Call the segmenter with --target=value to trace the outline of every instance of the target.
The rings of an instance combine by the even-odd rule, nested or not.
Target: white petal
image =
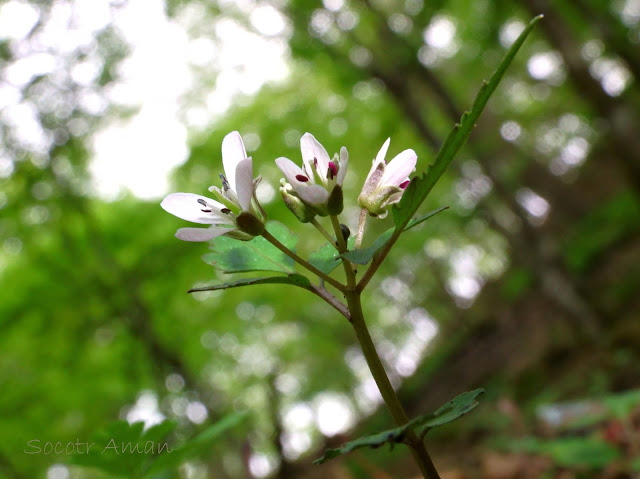
[[[238,199],[238,201],[243,211],[249,211],[251,205],[251,201],[253,193],[253,174],[252,159],[248,158],[241,161],[237,164],[235,177],[236,179],[236,192]]]
[[[390,144],[390,138],[388,138],[383,145],[379,151],[376,157],[376,162],[383,161],[384,161]]]
[[[233,224],[231,220],[219,211],[226,206],[214,200],[203,196],[190,193],[174,193],[165,197],[161,203],[161,207],[166,211],[182,219],[193,222],[203,224]],[[204,201],[213,208],[209,208],[199,203],[198,200]],[[202,210],[212,209],[212,212],[203,212]]]
[[[367,181],[377,168],[380,163],[385,161],[386,154],[388,150],[390,143],[390,138],[388,138],[383,145],[377,154],[376,159],[372,162],[372,166],[367,176]]]
[[[304,183],[303,186],[298,186],[292,185],[302,200],[310,204],[317,205],[325,204],[327,202],[329,195],[328,191],[322,186],[313,184],[308,186]]]
[[[411,149],[407,149],[396,156],[387,166],[383,177],[381,181],[381,185],[387,185],[398,186],[403,182],[407,180],[409,175],[415,168],[417,160],[417,154]]]
[[[208,228],[182,228],[177,231],[175,235],[179,240],[194,242],[199,242],[208,241],[231,231],[231,228],[222,228],[210,227]]]
[[[275,160],[277,166],[281,170],[285,177],[288,183],[295,187],[298,186],[310,185],[314,184],[313,177],[309,177],[306,171],[297,166],[294,162],[284,157],[281,157]],[[309,182],[299,181],[296,177],[300,175],[309,179]]]
[[[300,140],[301,151],[303,160],[307,166],[307,170],[311,172],[317,169],[318,174],[322,181],[326,182],[328,166],[330,159],[326,150],[315,138],[311,133],[305,133]],[[317,159],[317,168],[314,168],[314,159]]]
[[[225,175],[232,189],[236,191],[236,167],[239,162],[247,158],[246,151],[241,136],[237,131],[233,131],[225,136],[222,143],[222,158]]]
[[[336,181],[338,185],[342,186],[343,181],[347,171],[348,162],[348,158],[349,158],[347,149],[343,146],[340,151],[340,165]]]

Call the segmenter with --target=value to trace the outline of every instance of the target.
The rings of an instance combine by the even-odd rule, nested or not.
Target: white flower
[[[224,137],[222,144],[222,158],[225,175],[221,175],[223,190],[213,186],[209,188],[219,201],[203,196],[191,193],[174,193],[166,196],[160,206],[166,211],[182,219],[196,223],[212,225],[208,228],[182,228],[177,231],[176,237],[185,241],[207,241],[222,235],[227,234],[238,239],[250,239],[254,236],[259,235],[264,228],[264,213],[255,199],[255,187],[260,179],[254,181],[252,159],[248,157],[240,134],[235,130]]]
[[[404,192],[410,183],[409,174],[414,171],[417,160],[417,156],[414,150],[408,149],[400,153],[386,165],[385,158],[390,142],[390,137],[383,145],[376,157],[359,196],[358,201],[361,207],[367,209],[371,215],[383,218],[387,215],[386,207],[391,204],[399,202]]]
[[[303,164],[301,168],[289,159],[282,157],[275,160],[277,165],[295,192],[303,201],[316,209],[318,213],[322,215],[339,213],[342,209],[342,184],[347,171],[348,159],[348,153],[345,147],[341,147],[339,160],[337,154],[332,161],[325,148],[309,133],[305,133],[300,141]]]

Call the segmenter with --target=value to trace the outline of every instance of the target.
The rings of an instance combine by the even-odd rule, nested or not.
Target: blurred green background
[[[446,205],[451,208],[403,236],[364,296],[372,334],[411,416],[432,410],[462,391],[482,386],[488,391],[475,413],[429,438],[436,464],[449,477],[630,477],[640,469],[640,398],[633,391],[640,381],[640,0],[522,0],[507,3],[482,0],[167,1],[119,0],[7,0],[0,5],[0,477],[57,479],[109,477],[94,469],[71,466],[67,454],[26,454],[28,441],[86,442],[118,418],[155,424],[167,418],[179,424],[168,440],[177,445],[232,412],[248,410],[250,415],[204,451],[161,477],[204,478],[300,477],[385,478],[418,475],[405,450],[362,451],[324,466],[310,465],[325,447],[391,426],[348,323],[325,304],[304,291],[273,285],[188,295],[188,288],[229,280],[200,260],[208,245],[179,242],[172,234],[186,223],[160,210],[159,200],[172,190],[200,193],[219,183],[221,138],[238,129],[263,180],[259,195],[271,220],[284,223],[299,236],[298,251],[305,256],[324,243],[311,227],[297,223],[281,202],[277,189],[281,175],[272,161],[281,155],[300,162],[299,137],[311,131],[332,155],[344,144],[350,152],[344,219],[355,230],[358,212],[356,199],[373,158],[387,137],[392,137],[388,160],[407,147],[418,152],[418,173],[425,170],[447,134],[530,17],[546,14],[518,55],[466,145],[424,205],[424,212]],[[388,219],[370,221],[365,245],[393,223]]]

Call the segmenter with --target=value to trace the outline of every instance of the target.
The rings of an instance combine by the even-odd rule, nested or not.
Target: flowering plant
[[[247,157],[243,142],[238,132],[229,133],[222,142],[222,158],[225,174],[221,175],[222,189],[211,187],[215,199],[188,193],[173,193],[160,203],[165,210],[185,220],[210,225],[209,228],[181,228],[176,235],[180,240],[225,242],[224,247],[216,249],[205,258],[223,272],[271,271],[278,274],[258,278],[252,277],[190,290],[197,291],[226,289],[266,283],[289,284],[306,290],[320,297],[349,321],[384,401],[397,426],[393,429],[352,441],[339,448],[329,450],[316,462],[321,463],[361,447],[377,447],[385,443],[406,444],[425,478],[438,479],[439,475],[425,447],[424,436],[433,428],[454,420],[474,409],[482,389],[463,393],[435,412],[409,419],[385,371],[364,319],[361,295],[401,235],[443,209],[414,218],[425,199],[469,136],[484,107],[516,53],[540,17],[536,17],[514,43],[490,80],[481,88],[470,111],[465,113],[443,144],[434,162],[422,176],[409,178],[416,166],[417,154],[411,149],[403,150],[387,164],[385,159],[390,143],[389,138],[379,151],[357,199],[361,210],[355,240],[350,242],[350,230],[339,218],[343,210],[343,185],[349,160],[345,146],[332,158],[312,134],[306,133],[301,137],[302,168],[283,156],[275,160],[283,175],[280,191],[286,205],[300,222],[313,224],[329,243],[312,259],[304,259],[294,251],[295,241],[282,225],[266,223],[266,215],[254,192],[260,179],[253,179],[253,160]],[[362,246],[367,219],[371,216],[385,218],[391,208],[394,226],[366,247]],[[342,281],[331,275],[340,264],[345,272]],[[332,234],[318,221],[317,216],[330,220]],[[294,262],[302,267],[311,277],[293,270]],[[369,265],[359,277],[356,265]]]

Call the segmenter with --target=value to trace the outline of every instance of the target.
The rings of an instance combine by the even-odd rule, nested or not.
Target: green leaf
[[[222,272],[229,273],[260,271],[271,271],[287,273],[294,273],[293,260],[286,255],[262,237],[256,237],[250,241],[241,241],[223,236],[213,239],[212,252],[203,255],[203,260]],[[283,224],[275,222],[268,222],[267,230],[288,248],[294,250],[298,238],[290,232]]]
[[[366,447],[377,448],[389,443],[392,448],[394,444],[403,443],[407,431],[413,429],[421,438],[432,428],[451,422],[474,409],[478,404],[476,398],[483,393],[484,389],[478,389],[461,394],[438,409],[435,413],[418,416],[403,426],[359,438],[343,445],[339,448],[327,450],[322,457],[313,462],[317,464],[321,464],[340,455],[348,453],[356,449]]]
[[[334,246],[326,242],[325,244],[309,256],[308,262],[324,273],[327,274],[331,273],[334,269],[340,265],[340,254]],[[352,249],[355,242],[355,238],[349,238],[347,246]]]
[[[218,440],[230,429],[236,426],[246,417],[247,413],[237,413],[226,416],[178,448],[171,448],[162,440],[176,428],[176,423],[172,421],[165,421],[143,432],[144,423],[140,422],[130,424],[125,421],[114,422],[95,434],[91,441],[90,453],[74,454],[70,459],[71,463],[80,466],[96,468],[113,476],[126,478],[137,477],[151,478],[166,470],[175,468],[186,461],[209,451],[213,443]],[[149,448],[153,445],[153,451]]]
[[[447,168],[458,152],[466,142],[489,99],[496,89],[508,67],[537,22],[543,17],[541,15],[534,18],[514,42],[494,73],[488,82],[484,82],[473,103],[471,110],[464,113],[460,121],[449,134],[441,148],[434,162],[422,176],[412,179],[400,202],[392,208],[394,221],[397,228],[402,229],[409,219],[418,209]]]
[[[476,398],[485,392],[482,388],[463,393],[441,407],[434,413],[428,416],[423,416],[417,425],[417,433],[419,437],[422,437],[432,428],[446,424],[455,420],[471,411],[479,404]]]
[[[214,443],[223,437],[226,432],[240,424],[247,416],[247,412],[240,412],[227,415],[181,446],[173,450],[169,453],[159,456],[151,465],[146,472],[144,477],[148,477],[159,472],[167,469],[174,468],[187,461],[202,455],[210,453],[211,448]]]
[[[367,447],[376,448],[380,447],[387,443],[392,446],[397,443],[401,443],[404,439],[404,435],[410,423],[407,425],[356,439],[345,444],[339,448],[326,450],[324,456],[312,462],[316,464],[321,464],[340,455],[348,453],[356,449]]]
[[[188,293],[207,291],[221,290],[245,286],[263,284],[289,284],[300,287],[305,289],[309,289],[311,284],[308,278],[299,274],[291,274],[284,276],[265,277],[255,278],[245,278],[230,282],[207,286],[194,288],[188,291]]]
[[[357,264],[366,265],[380,249],[382,249],[387,242],[391,237],[395,228],[390,228],[377,238],[371,246],[350,251],[342,255],[344,257],[350,261]],[[412,220],[403,231],[406,231],[418,225],[438,213],[448,208],[449,207],[443,207],[430,212],[418,218]]]

